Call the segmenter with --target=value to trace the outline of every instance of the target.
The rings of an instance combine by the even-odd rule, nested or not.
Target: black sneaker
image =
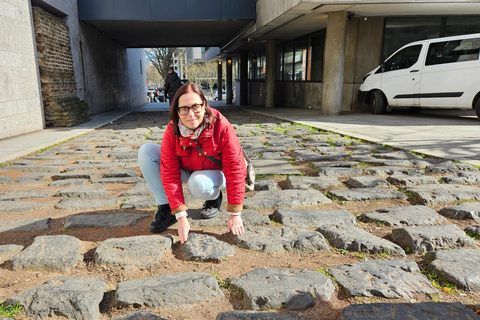
[[[222,194],[220,191],[218,198],[214,200],[208,200],[204,203],[203,208],[201,212],[202,218],[206,219],[210,219],[218,215],[219,210],[222,204]]]
[[[155,218],[152,222],[149,228],[150,232],[156,233],[160,233],[166,230],[167,228],[176,223],[176,220],[175,215],[171,215],[171,210],[168,203],[164,205],[159,205],[156,214]]]

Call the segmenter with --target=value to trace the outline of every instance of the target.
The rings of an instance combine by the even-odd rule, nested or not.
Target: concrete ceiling
[[[212,21],[107,21],[100,20],[85,22],[115,41],[128,48],[176,47],[223,47],[241,30],[250,23],[246,20]]]
[[[480,1],[471,0],[443,1],[442,0],[420,1],[403,0],[397,1],[357,1],[319,0],[307,0],[292,8],[283,14],[262,26],[255,25],[238,37],[237,41],[223,48],[224,52],[235,51],[246,48],[253,49],[264,42],[267,39],[276,39],[280,41],[286,41],[297,38],[301,36],[327,27],[328,12],[345,11],[349,12],[352,18],[365,18],[413,16],[423,16],[476,15],[480,15]]]

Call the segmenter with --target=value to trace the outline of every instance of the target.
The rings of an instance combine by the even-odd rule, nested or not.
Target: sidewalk
[[[372,115],[368,113],[355,113],[331,116],[322,116],[318,110],[313,109],[249,107],[241,107],[247,110],[299,123],[369,141],[426,154],[437,157],[461,161],[480,166],[480,124],[473,111],[468,110],[434,111],[423,111],[417,114],[402,112],[383,115]],[[115,110],[92,116],[92,120],[76,127],[47,129],[15,137],[0,140],[0,163],[7,162],[96,129],[108,123],[116,120],[134,111],[142,112],[155,111],[167,111],[169,107],[168,102],[147,104],[134,109]],[[236,106],[228,106],[222,101],[208,101],[214,108],[240,108]]]

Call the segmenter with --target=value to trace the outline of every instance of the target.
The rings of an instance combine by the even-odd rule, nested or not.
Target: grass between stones
[[[1,304],[0,307],[0,318],[4,318],[2,317],[9,318],[13,318],[23,309],[21,305],[18,303],[15,304],[6,306],[7,305]]]

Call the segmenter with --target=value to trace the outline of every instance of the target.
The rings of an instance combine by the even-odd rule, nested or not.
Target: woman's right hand
[[[180,239],[181,244],[183,244],[187,241],[188,237],[188,234],[190,230],[190,226],[187,217],[182,217],[177,219],[178,227],[178,235]]]

